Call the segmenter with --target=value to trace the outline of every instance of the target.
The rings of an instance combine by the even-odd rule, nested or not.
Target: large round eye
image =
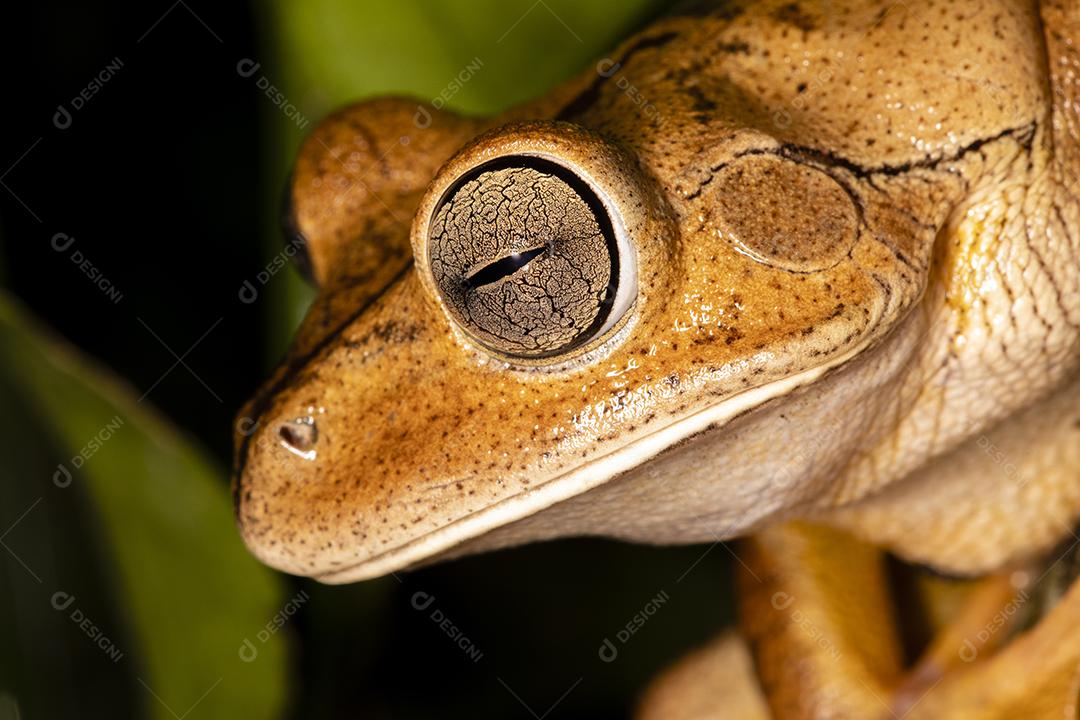
[[[625,264],[634,262],[623,244],[619,242],[607,209],[587,183],[564,166],[540,158],[520,156],[500,159],[475,168],[451,186],[437,206],[429,227],[429,260],[432,276],[448,311],[466,333],[491,350],[507,356],[532,359],[555,356],[583,346],[611,328],[634,299]]]

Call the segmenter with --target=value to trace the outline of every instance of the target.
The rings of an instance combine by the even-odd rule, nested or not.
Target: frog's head
[[[893,435],[916,400],[892,390],[917,388],[905,379],[925,348],[953,341],[933,334],[929,314],[912,311],[932,286],[939,306],[949,280],[933,284],[931,266],[949,268],[948,248],[935,258],[935,237],[955,230],[956,208],[980,188],[981,166],[1000,146],[1003,158],[1032,142],[1031,119],[993,110],[994,94],[959,101],[956,89],[935,82],[941,67],[958,67],[955,50],[933,39],[935,64],[898,87],[875,69],[893,67],[897,18],[870,11],[851,14],[846,28],[795,30],[767,3],[736,18],[672,18],[631,40],[593,71],[537,103],[488,120],[469,120],[394,98],[355,105],[327,118],[304,144],[290,183],[287,215],[292,249],[303,256],[321,290],[287,358],[238,421],[236,492],[238,521],[249,548],[273,567],[335,583],[376,576],[438,557],[561,535],[599,534],[656,542],[712,541],[744,532],[772,518],[850,501],[903,475],[904,463],[883,467],[867,481],[845,472]],[[977,77],[993,77],[1020,109],[1038,106],[1037,92],[1010,58],[988,52]],[[810,76],[782,58],[794,44],[830,77]],[[908,101],[950,118],[948,126],[910,111]]]

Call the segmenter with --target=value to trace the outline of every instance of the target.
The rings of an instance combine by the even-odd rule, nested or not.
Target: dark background
[[[167,5],[104,6],[46,1],[8,7],[2,51],[7,87],[0,158],[0,279],[46,325],[123,378],[228,467],[233,413],[258,385],[280,348],[263,303],[238,303],[236,291],[274,256],[262,237],[278,215],[267,188],[281,187],[292,146],[274,150],[263,98],[234,69],[240,57],[259,57],[258,9],[244,4],[197,2],[176,6],[155,25]],[[573,540],[491,554],[364,584],[330,588],[290,577],[288,595],[304,589],[312,598],[291,621],[290,717],[494,717],[623,718],[647,680],[677,656],[708,639],[730,619],[729,554],[723,546],[655,549],[595,540]],[[56,690],[79,699],[80,717],[146,716],[149,702],[126,671],[102,671],[93,655],[75,655],[68,667],[48,669]],[[670,598],[609,664],[600,662],[597,649],[661,590]],[[66,233],[126,300],[116,306],[49,242],[55,233]],[[484,655],[474,664],[409,598],[420,589],[427,593]],[[53,114],[116,56],[123,68],[61,130],[53,125]],[[74,552],[96,532],[85,505],[66,504],[60,536]],[[50,699],[26,695],[0,677],[0,686],[16,693],[25,717],[49,717]],[[90,541],[71,571],[108,574]],[[202,338],[184,359],[201,381],[181,368],[157,382],[175,359],[163,343],[180,355]],[[106,588],[94,602],[106,616],[123,616]],[[11,416],[17,400],[0,398]],[[17,443],[18,427],[4,431]]]

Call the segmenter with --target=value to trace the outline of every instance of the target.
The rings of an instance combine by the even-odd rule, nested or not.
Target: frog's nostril
[[[318,438],[318,430],[313,419],[307,418],[298,418],[281,425],[278,432],[281,439],[286,448],[293,452],[306,457],[312,455]]]

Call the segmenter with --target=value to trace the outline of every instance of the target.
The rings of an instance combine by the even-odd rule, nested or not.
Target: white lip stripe
[[[726,423],[736,416],[819,379],[828,371],[845,363],[863,350],[870,341],[865,340],[849,351],[827,363],[778,381],[744,391],[657,431],[627,446],[592,460],[539,486],[523,491],[348,568],[313,576],[319,581],[332,584],[353,582],[378,577],[409,566],[453,547],[464,541],[528,516],[600,485],[611,478],[636,467],[677,442],[703,431],[711,425]],[[593,472],[602,463],[604,472]]]

